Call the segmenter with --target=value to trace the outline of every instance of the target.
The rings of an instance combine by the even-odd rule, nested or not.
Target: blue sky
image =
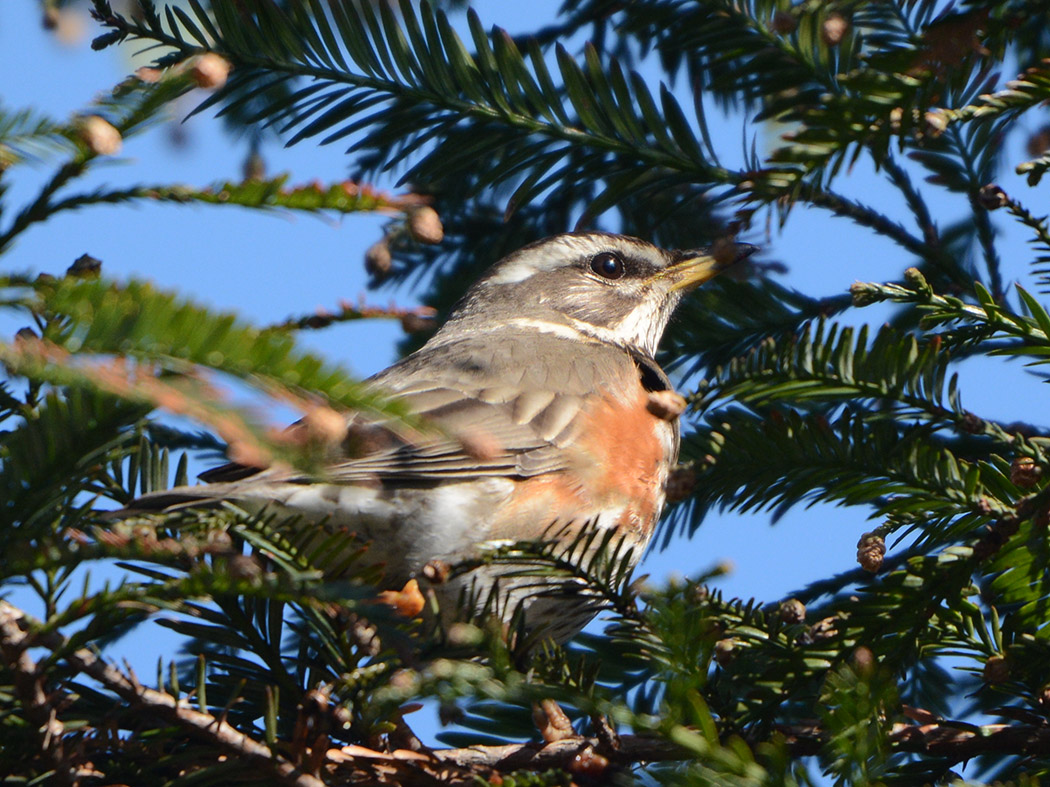
[[[359,297],[365,290],[363,251],[379,237],[383,218],[363,215],[333,220],[300,215],[254,213],[233,207],[143,205],[94,208],[64,215],[25,234],[5,260],[7,269],[60,272],[85,251],[102,260],[107,277],[143,277],[262,324]],[[672,573],[691,575],[724,561],[735,568],[720,584],[727,594],[775,601],[804,582],[854,567],[856,539],[873,525],[862,510],[822,507],[793,511],[771,528],[768,514],[711,516],[691,541],[676,540],[672,548],[650,554],[641,570],[659,581]],[[66,45],[41,28],[37,2],[6,0],[0,6],[0,98],[7,109],[31,105],[60,118],[68,116],[137,66],[116,50],[90,51],[91,22],[83,18],[84,36]],[[866,230],[816,210],[795,209],[784,231],[754,232],[744,239],[762,245],[764,257],[788,264],[784,282],[815,296],[842,293],[853,281],[897,279],[910,260],[891,243]],[[100,169],[93,182],[205,184],[238,177],[246,148],[221,131],[221,124],[205,112],[180,127],[184,140],[175,145],[169,125],[133,139],[126,144],[121,161]],[[965,365],[962,394],[967,407],[985,417],[1038,420],[1045,407],[1045,390],[1017,364]],[[394,321],[369,321],[302,335],[303,344],[364,377],[392,362],[401,327]],[[270,144],[263,150],[270,174],[289,170],[295,183],[344,179],[349,169],[343,149],[306,142],[288,150]],[[491,0],[474,4],[483,20],[517,32],[538,26],[560,5],[550,0],[518,4]],[[849,189],[869,203],[903,217],[905,212],[896,193],[861,164],[847,177]],[[711,120],[717,145],[731,160],[740,156],[743,139],[739,122]],[[151,633],[128,640],[132,663],[149,671],[163,642]],[[16,172],[8,202],[18,206],[49,173],[47,167]],[[1016,238],[1007,248],[1006,279],[1026,280],[1027,251]],[[382,291],[364,296],[372,303],[415,304],[413,291]],[[1033,194],[1014,177],[1002,182],[1034,206],[1046,197],[1045,185]],[[1023,140],[1013,139],[1006,155],[1013,164],[1024,160]],[[952,218],[964,216],[965,205],[959,199],[947,206]],[[192,96],[176,110],[184,116],[202,96]],[[396,191],[393,182],[380,183],[380,187]]]

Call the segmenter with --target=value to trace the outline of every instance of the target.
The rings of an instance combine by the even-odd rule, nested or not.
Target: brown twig
[[[132,709],[147,711],[164,722],[178,727],[198,738],[205,740],[278,778],[281,783],[298,787],[325,787],[322,781],[306,773],[265,745],[242,733],[225,721],[190,708],[186,700],[178,700],[171,695],[141,686],[134,677],[104,662],[89,650],[80,649],[61,656],[68,664],[97,681],[120,698]],[[24,648],[42,646],[56,652],[66,648],[66,638],[53,632],[32,635],[35,626],[25,613],[7,602],[0,600],[0,632],[4,647]]]
[[[432,322],[436,312],[432,307],[422,306],[411,308],[403,308],[392,305],[387,307],[370,306],[361,301],[357,305],[341,300],[337,311],[331,311],[321,308],[312,313],[296,317],[290,317],[283,321],[268,326],[266,330],[275,331],[314,329],[321,329],[336,323],[366,319],[388,318],[401,320],[408,333],[423,329]]]
[[[53,784],[70,785],[74,783],[77,768],[65,757],[63,736],[65,729],[45,689],[44,677],[27,651],[31,644],[28,635],[20,629],[15,618],[8,613],[7,604],[0,607],[0,653],[6,666],[12,671],[14,689],[28,721],[35,725],[40,737],[40,748],[52,771]]]
[[[971,759],[979,755],[993,753],[1044,757],[1050,754],[1050,724],[991,724],[979,726],[950,720],[936,719],[914,724],[899,723],[893,725],[888,738],[895,751],[924,754],[944,758],[952,764]],[[790,752],[796,756],[816,755],[826,741],[826,732],[815,722],[811,724],[782,725],[777,728]]]
[[[620,737],[620,746],[617,752],[603,752],[601,739],[577,736],[550,743],[531,743],[496,746],[481,746],[420,752],[401,749],[390,752],[375,751],[358,745],[329,750],[328,757],[335,782],[340,784],[361,782],[406,785],[441,783],[453,787],[478,783],[478,778],[487,779],[498,774],[521,770],[538,772],[553,769],[561,769],[573,772],[594,759],[626,764],[690,759],[688,752],[660,738],[637,735]]]

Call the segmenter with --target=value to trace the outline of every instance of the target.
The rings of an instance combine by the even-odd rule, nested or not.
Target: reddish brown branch
[[[454,787],[478,784],[478,779],[489,780],[495,775],[520,770],[537,772],[554,769],[595,776],[595,770],[644,762],[684,760],[690,758],[688,752],[660,738],[635,735],[619,737],[619,746],[615,752],[605,751],[600,739],[577,736],[550,743],[534,743],[482,746],[421,752],[401,749],[390,752],[376,751],[359,746],[348,746],[327,752],[333,779],[330,783],[346,784],[365,783],[386,783],[406,786],[440,783]]]
[[[261,743],[235,729],[225,721],[190,708],[185,700],[179,700],[168,694],[143,687],[133,677],[104,662],[87,649],[80,649],[69,653],[62,653],[62,658],[75,669],[89,676],[117,695],[133,709],[147,711],[167,724],[175,725],[201,739],[205,740],[278,778],[281,783],[298,787],[325,787],[322,781],[306,773]],[[25,648],[31,646],[42,646],[56,652],[66,646],[66,639],[57,633],[32,635],[30,622],[22,611],[7,602],[0,601],[0,632],[6,652],[6,647]]]
[[[356,305],[345,301],[340,301],[337,312],[321,308],[312,313],[296,317],[291,317],[281,322],[268,326],[267,330],[279,331],[288,330],[321,329],[336,323],[366,319],[388,318],[400,320],[406,331],[410,333],[430,329],[435,325],[434,319],[436,312],[432,307],[422,306],[411,308],[398,307],[393,305],[386,307],[371,306],[361,301]]]
[[[942,719],[933,720],[933,714],[922,712],[930,720],[914,724],[899,723],[894,725],[888,738],[896,751],[923,754],[945,758],[951,763],[961,762],[982,754],[1001,754],[1050,756],[1050,725],[1037,723],[1025,724],[992,724],[979,726]],[[826,741],[826,735],[819,725],[815,724],[784,725],[777,728],[793,756],[815,755]]]
[[[57,653],[70,667],[92,678],[124,701],[131,710],[145,713],[209,743],[285,784],[297,787],[322,787],[335,784],[446,785],[456,787],[517,770],[542,771],[561,768],[571,773],[590,774],[650,762],[689,760],[693,754],[657,736],[637,735],[609,736],[590,737],[574,736],[548,742],[469,747],[456,749],[380,751],[356,745],[324,750],[323,735],[309,746],[312,765],[325,781],[306,772],[294,762],[234,728],[223,719],[192,709],[187,701],[141,686],[133,675],[107,664],[85,648],[66,654],[67,639],[53,632],[33,633],[36,626],[20,609],[0,600],[0,653],[13,674],[26,719],[40,728],[43,752],[57,772],[61,766],[69,784],[81,774],[62,754],[63,729],[53,697],[47,693],[43,675],[26,653],[33,647],[45,647]],[[1020,722],[976,726],[937,718],[927,712],[908,709],[912,723],[895,724],[888,737],[895,751],[925,754],[957,763],[985,753],[1050,757],[1050,726],[1033,717]],[[782,726],[777,731],[792,757],[816,755],[827,741],[826,733],[817,722]]]
[[[43,675],[38,670],[38,666],[28,654],[29,638],[7,612],[6,605],[0,608],[0,653],[6,666],[13,674],[13,687],[28,721],[35,726],[40,739],[40,749],[51,770],[53,783],[59,785],[72,785],[76,777],[76,767],[65,757],[63,736],[65,729],[45,690]]]
[[[563,769],[574,772],[583,768],[585,763],[603,762],[613,767],[655,762],[689,760],[693,754],[661,738],[641,735],[619,735],[614,751],[602,739],[577,736],[548,743],[532,743],[436,750],[425,752],[402,750],[382,752],[355,745],[328,751],[329,771],[339,784],[366,782],[406,785],[442,783],[450,785],[475,784],[477,779],[518,770],[541,771],[552,769]],[[953,764],[987,753],[1050,756],[1050,726],[1031,724],[994,724],[980,727],[942,720],[934,723],[895,725],[889,738],[897,751],[926,754],[946,758]],[[827,741],[823,729],[815,723],[783,726],[777,729],[791,755],[797,757],[816,755]]]

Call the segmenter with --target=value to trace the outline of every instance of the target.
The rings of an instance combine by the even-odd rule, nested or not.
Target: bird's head
[[[561,234],[528,245],[498,262],[460,299],[447,324],[447,330],[504,323],[555,333],[580,334],[652,356],[672,314],[684,294],[756,250],[752,245],[727,243],[720,249],[665,250],[634,237],[595,232]]]

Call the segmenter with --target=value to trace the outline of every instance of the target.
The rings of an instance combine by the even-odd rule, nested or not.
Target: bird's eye
[[[590,266],[593,272],[607,279],[613,280],[621,278],[625,272],[624,264],[622,259],[618,254],[611,252],[602,252],[597,254],[591,259]]]

